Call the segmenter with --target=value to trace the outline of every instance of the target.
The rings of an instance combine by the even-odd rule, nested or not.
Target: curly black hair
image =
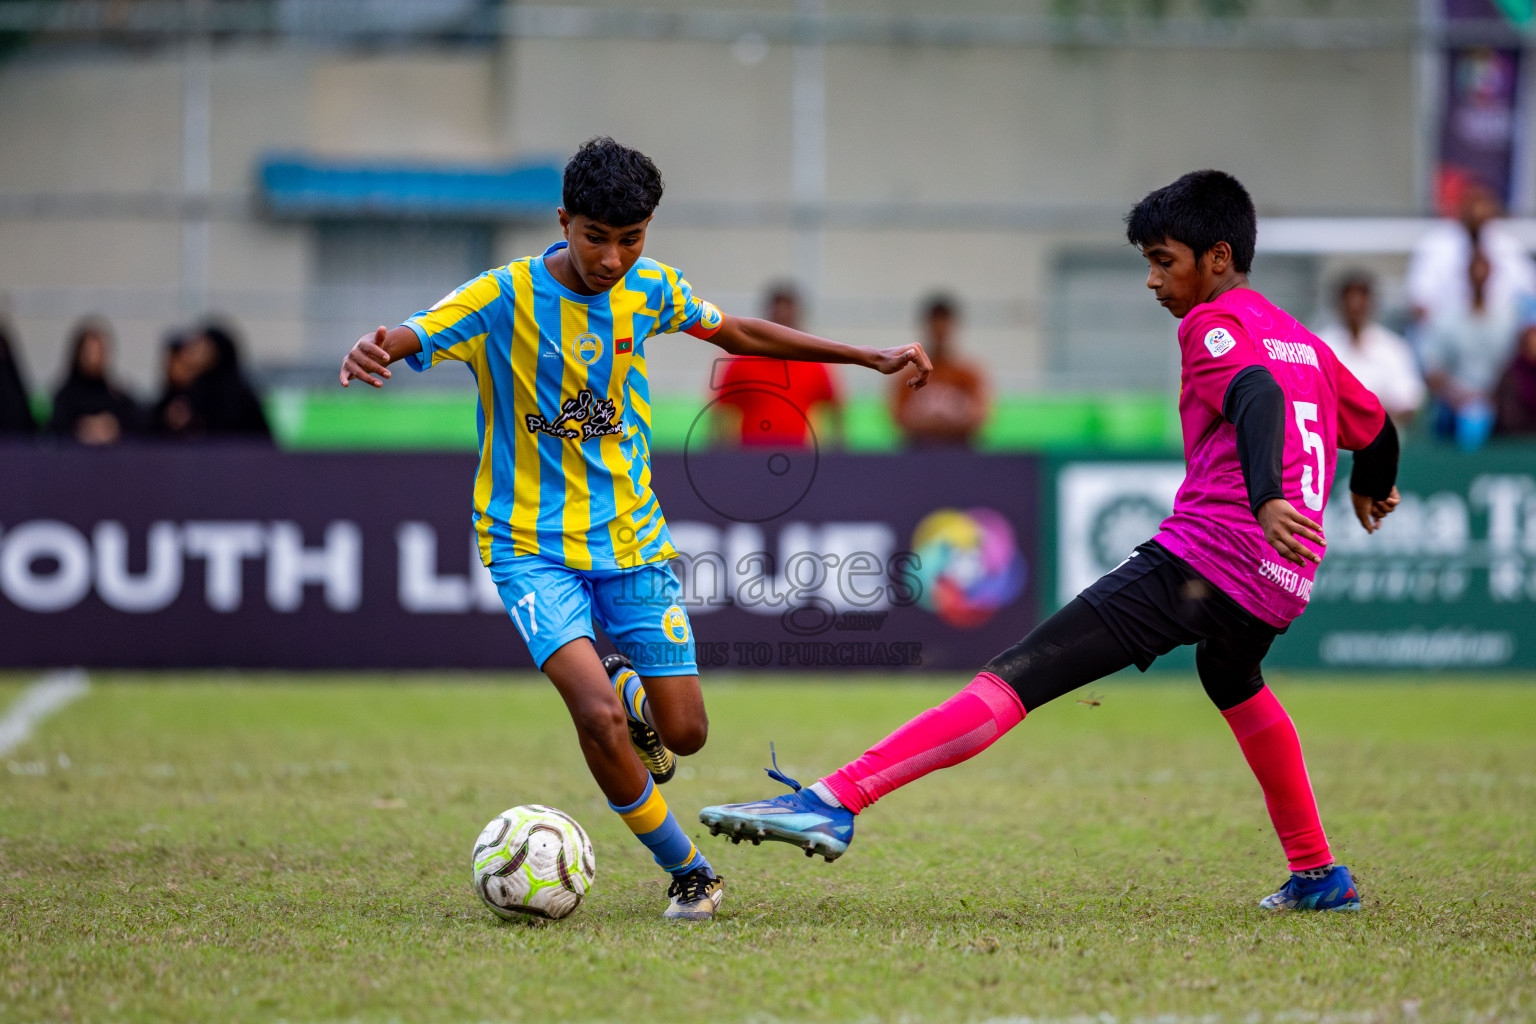
[[[565,166],[563,181],[563,206],[570,215],[581,215],[613,227],[624,227],[640,222],[651,216],[661,199],[664,187],[660,172],[649,157],[604,135],[589,140],[580,147]]]
[[[1168,238],[1190,247],[1196,260],[1223,240],[1232,248],[1234,269],[1245,275],[1250,271],[1256,243],[1256,211],[1249,193],[1235,177],[1217,170],[1202,170],[1189,173],[1144,197],[1125,218],[1129,243],[1142,249]]]

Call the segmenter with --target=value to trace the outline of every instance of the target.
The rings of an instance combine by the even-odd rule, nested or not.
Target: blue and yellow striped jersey
[[[484,563],[519,555],[537,555],[577,569],[611,569],[667,560],[677,555],[651,484],[649,391],[643,343],[653,335],[683,331],[705,338],[719,330],[722,315],[712,304],[699,300],[677,270],[642,256],[621,282],[604,294],[584,296],[564,288],[545,267],[545,258],[566,244],[562,241],[537,258],[526,258],[484,273],[404,323],[419,337],[423,350],[407,360],[418,371],[450,359],[467,363],[476,378],[479,394],[480,459],[474,487],[474,519]]]

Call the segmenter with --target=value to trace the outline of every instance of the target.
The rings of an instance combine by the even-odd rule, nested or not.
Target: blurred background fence
[[[964,302],[965,349],[985,365],[999,394],[1170,390],[1172,322],[1142,297],[1139,259],[1119,235],[1120,217],[1139,195],[1193,167],[1222,166],[1249,184],[1265,218],[1255,282],[1305,319],[1327,318],[1326,282],[1346,263],[1379,270],[1387,313],[1407,312],[1400,285],[1417,218],[1434,215],[1448,64],[1490,42],[1523,59],[1527,35],[1489,0],[1482,17],[1458,17],[1430,1],[1082,0],[891,2],[677,0],[553,6],[471,0],[51,0],[3,0],[0,15],[6,55],[0,74],[0,299],[40,380],[58,373],[69,323],[86,313],[106,316],[117,330],[123,379],[147,395],[158,383],[157,345],[168,326],[218,311],[243,327],[254,364],[275,388],[314,389],[363,327],[404,317],[487,265],[541,249],[553,238],[559,165],[582,139],[609,132],[656,158],[670,185],[650,246],[726,310],[755,311],[768,281],[798,282],[811,328],[859,343],[910,339],[921,297],[943,289]],[[1506,199],[1514,215],[1532,214],[1524,75],[1504,111]],[[658,393],[695,396],[702,388],[694,345],[657,346],[651,362]],[[878,392],[878,381],[845,374],[854,395]]]

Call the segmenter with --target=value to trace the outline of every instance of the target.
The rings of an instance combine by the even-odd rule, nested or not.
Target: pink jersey
[[[1187,468],[1174,508],[1156,539],[1261,620],[1281,628],[1302,613],[1311,594],[1315,565],[1297,566],[1281,557],[1267,541],[1250,508],[1236,445],[1236,428],[1221,415],[1229,383],[1243,370],[1254,365],[1268,369],[1285,394],[1285,412],[1282,492],[1301,514],[1321,524],[1334,473],[1337,448],[1357,450],[1371,443],[1382,428],[1385,414],[1379,401],[1341,364],[1325,343],[1253,289],[1237,288],[1191,310],[1180,325],[1181,369],[1180,410]]]

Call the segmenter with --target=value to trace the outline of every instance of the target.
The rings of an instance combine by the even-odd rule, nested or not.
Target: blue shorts
[[[628,656],[642,676],[697,675],[694,640],[686,611],[681,605],[681,585],[666,563],[652,563],[624,569],[578,570],[538,556],[520,556],[495,562],[489,568],[504,605],[540,668],[557,649],[582,636],[595,641],[593,618],[622,653]]]

